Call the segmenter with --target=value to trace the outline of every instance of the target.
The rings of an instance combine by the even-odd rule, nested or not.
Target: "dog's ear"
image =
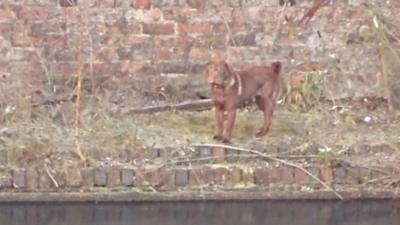
[[[273,62],[271,66],[272,67],[272,71],[275,75],[279,75],[280,74],[282,69],[282,65],[281,62],[277,61],[278,62]]]

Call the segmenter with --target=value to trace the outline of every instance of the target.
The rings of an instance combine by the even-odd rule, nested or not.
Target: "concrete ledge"
[[[0,203],[15,202],[155,202],[178,201],[222,201],[245,200],[339,200],[332,192],[326,191],[314,191],[310,192],[298,191],[291,192],[273,191],[264,191],[258,190],[256,191],[226,191],[204,192],[194,191],[172,192],[141,192],[137,191],[101,192],[43,192],[39,193],[35,192],[4,192],[0,193]],[[338,191],[346,200],[377,200],[400,199],[400,191],[376,190],[371,190],[365,191],[355,190],[353,191]]]

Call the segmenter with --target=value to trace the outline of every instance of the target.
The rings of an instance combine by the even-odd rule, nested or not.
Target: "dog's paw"
[[[231,144],[231,141],[227,138],[223,138],[222,141],[222,143],[227,144]]]
[[[213,138],[214,140],[221,141],[223,139],[222,136],[218,135],[214,135]]]
[[[256,133],[257,138],[258,137],[261,137],[266,135],[267,131],[268,130],[265,131],[261,129]]]

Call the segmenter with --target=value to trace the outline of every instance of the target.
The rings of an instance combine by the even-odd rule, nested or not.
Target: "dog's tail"
[[[277,61],[275,63],[274,61],[271,65],[271,67],[273,74],[278,75],[280,74],[282,69],[282,65],[281,62]]]

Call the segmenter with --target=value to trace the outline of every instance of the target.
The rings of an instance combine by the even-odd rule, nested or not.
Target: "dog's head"
[[[234,85],[235,81],[234,77],[233,77],[230,69],[226,62],[222,61],[212,61],[207,64],[205,74],[206,72],[207,81],[210,85],[215,86],[221,88],[223,88]]]

